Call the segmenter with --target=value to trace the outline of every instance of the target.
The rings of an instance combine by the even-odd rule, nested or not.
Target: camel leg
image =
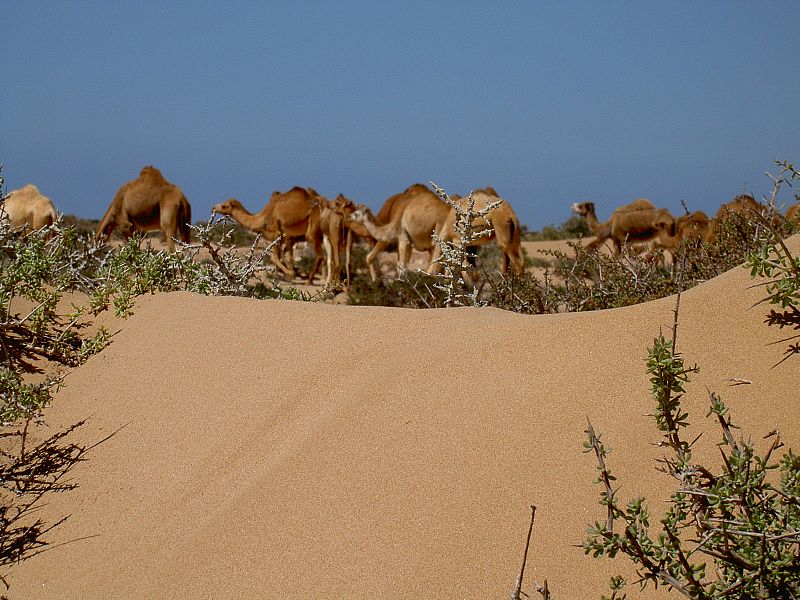
[[[373,283],[378,280],[377,269],[374,263],[378,254],[384,250],[388,246],[388,242],[376,241],[376,242],[372,249],[367,256],[366,260],[369,270],[371,279]]]
[[[441,247],[438,243],[434,243],[430,251],[428,268],[426,270],[429,274],[434,275],[438,275],[441,271],[441,264],[437,262],[440,258],[442,254]]]
[[[348,287],[351,279],[351,253],[353,241],[353,237],[352,232],[348,228],[346,240],[345,256],[346,266],[345,264],[346,272],[346,280]]]
[[[340,232],[339,227],[331,227],[330,234],[332,235],[328,241],[330,248],[325,250],[330,252],[328,282],[329,284],[336,280],[339,280],[340,272],[340,260],[339,256],[340,242]]]
[[[398,259],[397,268],[398,276],[406,272],[411,256],[412,247],[410,239],[405,235],[401,235],[398,240]]]
[[[328,235],[323,235],[323,243],[326,259],[327,276],[325,281],[327,285],[331,285],[333,277],[333,271],[332,267],[333,263],[333,254],[330,240]]]
[[[318,240],[314,240],[314,244],[315,262],[309,275],[307,281],[308,284],[312,284],[315,276],[325,258],[321,240],[317,239]]]
[[[281,252],[280,243],[273,245],[270,254],[272,263],[286,276],[290,279],[294,279],[294,270],[287,267],[284,263],[282,259]]]
[[[174,238],[178,238],[178,218],[177,211],[175,206],[164,206],[162,202],[160,217],[160,226],[163,233],[169,253],[174,251]]]
[[[516,251],[509,255],[511,263],[512,268],[520,275],[525,272],[525,263],[524,259],[521,254],[517,251]]]
[[[509,264],[509,257],[505,250],[501,249],[501,253],[502,257],[501,262],[501,273],[506,276]]]

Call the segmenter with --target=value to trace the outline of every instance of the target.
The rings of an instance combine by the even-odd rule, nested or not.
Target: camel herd
[[[681,242],[711,242],[717,234],[717,227],[723,218],[736,213],[754,218],[763,217],[779,230],[783,224],[779,215],[771,214],[767,207],[758,203],[751,195],[743,194],[722,205],[712,220],[701,210],[675,218],[667,209],[658,208],[646,199],[640,198],[627,205],[619,207],[614,211],[608,221],[601,223],[596,216],[594,202],[574,203],[571,208],[573,212],[585,218],[596,239],[586,247],[592,251],[610,240],[615,255],[619,255],[626,244],[635,247],[644,243],[648,243],[671,254],[673,260]],[[785,219],[800,226],[800,204],[795,204],[786,211]]]
[[[408,268],[412,249],[428,254],[428,272],[439,273],[440,246],[435,242],[434,233],[443,241],[457,241],[456,210],[424,185],[415,184],[386,200],[377,215],[342,195],[330,201],[311,188],[295,187],[286,192],[274,192],[260,212],[251,213],[235,198],[213,206],[214,213],[229,217],[269,242],[280,238],[281,242],[271,247],[273,264],[290,279],[294,277],[293,248],[298,241],[306,241],[313,250],[317,259],[307,279],[312,282],[324,258],[327,268],[326,285],[340,278],[343,252],[346,280],[350,280],[350,258],[353,241],[361,240],[372,245],[366,260],[372,281],[378,278],[377,255],[396,245],[398,271]],[[572,204],[572,211],[585,218],[596,239],[587,247],[593,251],[609,240],[616,255],[627,244],[649,243],[674,255],[683,240],[710,241],[715,236],[715,225],[726,212],[761,214],[764,208],[750,195],[741,195],[722,207],[713,220],[700,210],[677,218],[667,210],[655,206],[648,200],[640,198],[615,210],[607,222],[599,222],[592,202]],[[100,242],[117,229],[126,240],[136,231],[162,230],[169,249],[173,251],[175,238],[189,243],[192,208],[180,188],[166,180],[158,169],[146,165],[136,179],[121,185],[96,230],[95,237]],[[502,254],[502,270],[505,274],[509,267],[519,274],[525,269],[520,244],[520,223],[509,202],[503,201],[493,187],[473,191],[473,210],[477,212],[496,202],[486,215],[487,224],[475,222],[474,227],[484,233],[472,243],[478,245],[495,240]],[[56,219],[56,212],[51,201],[31,184],[10,193],[0,208],[0,218],[8,219],[13,227],[41,228],[50,226]],[[785,218],[800,225],[800,203],[788,208]],[[467,198],[451,196],[462,208],[466,208]]]
[[[377,256],[391,246],[397,245],[398,270],[402,272],[408,267],[412,250],[428,253],[429,272],[438,273],[439,246],[435,243],[434,232],[447,241],[455,240],[457,234],[454,227],[456,211],[424,185],[416,184],[387,199],[377,216],[365,206],[356,204],[342,195],[330,201],[311,188],[296,187],[286,193],[274,192],[266,206],[257,214],[247,212],[238,200],[230,199],[213,207],[213,212],[231,217],[244,227],[271,241],[281,235],[284,248],[273,246],[273,263],[288,276],[294,275],[291,265],[282,260],[282,249],[290,252],[295,241],[304,240],[314,248],[317,261],[309,276],[310,283],[321,262],[320,246],[324,249],[327,266],[327,285],[339,278],[341,271],[340,252],[345,251],[346,276],[349,281],[350,253],[354,240],[360,239],[373,245],[366,259],[372,281],[378,279]],[[496,239],[504,257],[502,269],[506,273],[509,263],[518,273],[523,271],[519,221],[509,203],[504,202],[486,213],[491,226],[485,235],[475,240],[475,246]],[[477,212],[499,198],[492,188],[473,192],[474,203],[473,210]],[[456,201],[463,203],[465,199],[455,197]]]

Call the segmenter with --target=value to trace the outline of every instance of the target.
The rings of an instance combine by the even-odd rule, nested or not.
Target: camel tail
[[[180,204],[178,219],[179,217],[179,230],[181,238],[184,243],[190,243],[190,239],[191,231],[190,227],[191,221],[191,206],[185,196],[182,196],[182,201]]]
[[[507,270],[509,260],[516,273],[521,274],[524,270],[524,260],[521,253],[520,227],[515,218],[508,218],[506,225],[506,232],[508,236],[505,249],[503,247],[503,273]],[[498,242],[500,241],[498,236]]]
[[[520,229],[517,224],[512,218],[509,222],[510,238],[512,243],[517,247],[520,243]]]

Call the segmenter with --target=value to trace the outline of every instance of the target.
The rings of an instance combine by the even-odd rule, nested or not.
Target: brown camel
[[[271,242],[280,236],[283,243],[274,245],[271,252],[273,264],[292,280],[295,276],[292,258],[294,245],[297,241],[304,240],[308,241],[314,249],[316,260],[307,280],[311,283],[323,259],[321,234],[318,229],[309,231],[309,219],[313,209],[318,203],[317,195],[304,188],[296,186],[286,193],[274,192],[263,209],[255,214],[248,212],[238,200],[230,199],[213,207],[213,212],[230,217],[246,228],[263,236],[266,241]],[[289,265],[285,264],[282,258],[283,250],[289,254]]]
[[[671,236],[675,236],[675,220],[667,210],[656,208],[648,199],[640,198],[635,200],[630,204],[617,208],[607,223],[600,223],[596,217],[594,203],[590,202],[572,204],[572,211],[584,217],[589,227],[597,238],[587,246],[587,250],[595,250],[607,240],[612,240],[614,254],[618,256],[626,244],[636,244],[650,241],[664,234]]]
[[[350,215],[349,219],[363,225],[376,242],[366,259],[372,280],[377,281],[377,271],[374,263],[378,254],[395,241],[398,245],[398,271],[406,270],[413,249],[431,254],[434,248],[433,231],[438,231],[447,217],[450,207],[440,200],[437,195],[425,186],[420,184],[414,184],[402,192],[387,199],[377,217],[366,207],[360,207]]]
[[[712,230],[712,225],[711,221],[706,213],[702,211],[695,211],[687,215],[683,215],[676,220],[676,234],[683,240],[694,242],[710,242]]]
[[[330,285],[340,277],[341,270],[340,253],[345,250],[345,281],[349,283],[351,276],[351,261],[352,245],[355,238],[361,238],[374,242],[374,238],[370,235],[362,223],[350,220],[350,216],[358,207],[349,199],[340,193],[334,201],[330,201],[319,195],[319,207],[313,211],[309,223],[309,232],[317,228],[321,231],[326,258],[327,273],[326,280],[326,285]]]
[[[683,215],[675,219],[675,225],[674,234],[670,234],[666,228],[660,230],[658,237],[653,240],[653,245],[669,252],[672,256],[674,262],[681,242],[696,248],[702,243],[710,242],[712,234],[712,222],[704,211],[695,211],[695,212]]]
[[[487,234],[472,242],[472,246],[482,245],[496,239],[502,254],[502,262],[501,271],[504,275],[508,270],[509,262],[517,274],[521,274],[524,270],[524,261],[521,254],[520,231],[519,221],[509,202],[504,200],[499,205],[489,211],[485,219],[478,217],[472,223],[476,231],[486,230]],[[489,204],[499,201],[500,198],[494,188],[489,187],[473,191],[473,211],[483,211]],[[455,229],[456,217],[456,210],[450,206],[447,217],[443,225],[438,229],[438,235],[443,241],[454,242],[458,240],[458,234]],[[442,269],[436,261],[441,255],[441,248],[437,246],[433,252],[431,272],[438,273]],[[462,198],[455,196],[450,197],[460,205],[463,210],[467,209],[468,198]]]
[[[142,232],[159,229],[163,231],[166,243],[170,251],[174,250],[174,239],[178,237],[187,244],[190,240],[191,206],[179,187],[167,181],[158,169],[147,165],[141,171],[139,177],[122,185],[119,189],[96,230],[95,238],[99,240],[109,236],[117,227],[126,241],[136,231]]]
[[[767,205],[762,204],[755,200],[754,196],[747,194],[736,195],[733,200],[725,204],[721,205],[715,217],[712,221],[712,231],[711,235],[712,239],[716,238],[718,228],[720,223],[733,218],[743,218],[748,221],[757,221],[767,220],[776,230],[780,230],[783,224],[780,216]]]
[[[737,196],[729,202],[720,206],[715,218],[719,219],[731,214],[742,214],[746,215],[763,214],[763,207],[750,194],[743,194]]]
[[[12,229],[25,227],[36,230],[51,226],[57,220],[57,213],[50,199],[40,193],[37,187],[31,183],[21,188],[10,192],[0,208],[0,219],[7,218]]]

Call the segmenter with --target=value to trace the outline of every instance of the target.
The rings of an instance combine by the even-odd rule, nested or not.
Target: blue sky
[[[99,219],[120,184],[136,177],[143,165],[153,164],[187,193],[195,220],[207,218],[212,204],[234,196],[255,212],[265,204],[272,191],[308,185],[331,197],[340,193],[374,208],[414,182],[434,181],[455,194],[492,184],[513,206],[523,223],[534,229],[566,220],[572,202],[594,200],[601,220],[618,205],[643,196],[679,214],[681,201],[709,213],[744,189],[759,197],[771,187],[764,173],[776,157],[800,164],[800,1],[663,2],[355,2],[251,2],[49,1],[4,2],[0,67],[0,155],[7,191],[34,182],[64,213]]]

